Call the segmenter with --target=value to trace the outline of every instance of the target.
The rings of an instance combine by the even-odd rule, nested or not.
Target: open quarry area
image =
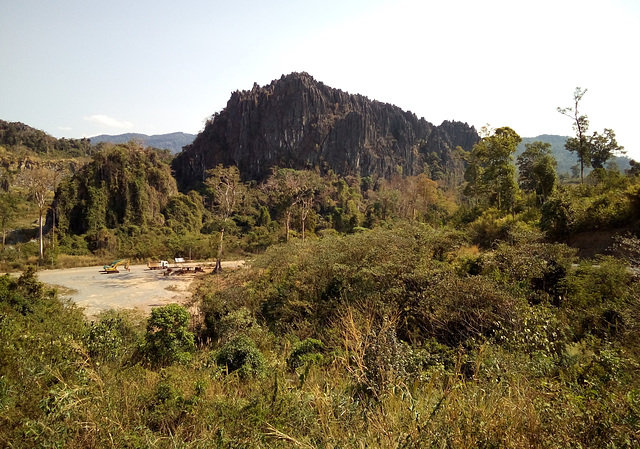
[[[195,276],[205,276],[212,271],[208,269],[203,273],[188,272],[184,274],[177,274],[173,271],[168,273],[164,270],[151,270],[145,265],[132,265],[129,272],[121,267],[119,273],[106,274],[100,266],[65,269],[44,270],[37,273],[40,281],[52,286],[59,288],[61,295],[70,299],[79,306],[83,308],[87,317],[94,317],[107,309],[137,309],[147,313],[154,307],[162,306],[171,303],[183,303],[190,298],[192,293],[189,288]],[[233,268],[241,265],[243,261],[229,261],[222,263],[223,268]]]

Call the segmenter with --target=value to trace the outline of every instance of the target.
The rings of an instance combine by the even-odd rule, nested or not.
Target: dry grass
[[[72,268],[96,266],[104,264],[104,259],[96,256],[75,256],[62,254],[57,257],[54,266],[46,266],[49,268],[63,269]],[[22,271],[28,266],[36,266],[40,264],[40,262],[37,256],[30,256],[25,259],[10,261],[0,261],[0,272],[8,273]]]
[[[96,256],[90,256],[86,255],[78,256],[66,255],[62,254],[57,257],[56,267],[61,269],[68,268],[86,267],[93,266],[102,265],[103,259]]]
[[[458,257],[473,256],[475,257],[480,255],[480,250],[478,246],[477,245],[473,245],[471,246],[464,246],[458,249],[456,255]]]
[[[55,288],[59,295],[63,297],[67,297],[72,296],[77,293],[78,293],[78,290],[60,285],[56,284],[47,284],[50,288]]]

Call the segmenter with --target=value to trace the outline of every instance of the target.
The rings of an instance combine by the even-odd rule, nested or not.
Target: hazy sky
[[[528,2],[509,0],[326,0],[322,1],[192,0],[173,1],[163,0],[0,0],[0,119],[23,122],[57,137],[78,137],[129,132],[157,134],[179,131],[197,133],[211,114],[224,109],[232,91],[250,89],[255,81],[262,86],[286,73],[305,71],[329,86],[399,106],[437,125],[444,120],[460,120],[479,128],[488,122],[492,127],[509,126],[525,138],[545,134],[573,135],[570,119],[559,114],[555,108],[570,106],[576,86],[589,89],[581,104],[581,112],[589,116],[592,131],[612,128],[631,157],[640,158],[640,134],[638,127],[640,47],[640,0],[541,0]]]

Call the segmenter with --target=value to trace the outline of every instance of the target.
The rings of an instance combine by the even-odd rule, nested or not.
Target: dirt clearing
[[[171,303],[183,303],[192,296],[189,288],[196,274],[190,274],[179,275],[172,273],[166,276],[164,270],[150,270],[144,265],[132,265],[129,272],[121,268],[119,273],[107,274],[102,272],[102,267],[88,267],[67,269],[45,270],[38,272],[38,277],[41,282],[54,286],[58,286],[62,295],[69,298],[84,309],[86,317],[93,317],[108,309],[137,309],[147,313],[154,307],[162,306]],[[222,262],[223,269],[240,266],[242,261]]]

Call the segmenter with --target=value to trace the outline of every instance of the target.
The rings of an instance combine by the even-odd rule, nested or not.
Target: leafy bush
[[[559,190],[543,205],[540,225],[542,230],[546,231],[552,238],[565,238],[579,232],[611,229],[634,224],[637,214],[633,196],[630,192],[634,189],[598,192],[585,187],[581,189],[572,191],[566,190]]]
[[[482,276],[459,278],[451,272],[431,272],[413,276],[409,279],[413,285],[403,306],[400,331],[406,340],[418,340],[434,338],[439,342],[454,347],[470,339],[476,339],[490,336],[501,326],[509,326],[518,319],[523,304],[519,299],[509,294],[492,281]]]
[[[44,285],[37,280],[36,269],[30,265],[16,281],[7,275],[0,277],[0,304],[3,303],[13,308],[13,310],[23,315],[27,315],[33,312],[43,305],[43,299],[45,292]]]
[[[454,366],[454,349],[448,346],[438,343],[435,339],[431,338],[421,342],[420,346],[414,347],[411,363],[414,366],[410,367],[412,371],[422,372],[428,375],[432,373],[450,371]]]
[[[469,233],[472,242],[483,248],[490,248],[499,242],[506,240],[509,234],[509,228],[511,221],[510,217],[505,217],[503,213],[494,208],[490,208],[483,212],[481,216],[468,225]]]
[[[367,302],[382,315],[392,312],[404,293],[404,275],[419,266],[430,265],[433,258],[442,258],[459,247],[461,240],[456,233],[437,232],[427,226],[404,223],[392,229],[376,229],[339,238],[332,237],[297,245],[285,245],[272,248],[254,261],[254,266],[264,269],[251,284],[251,291],[261,303],[261,313],[271,329],[277,333],[284,333],[293,330],[302,338],[314,334],[314,328],[324,327],[336,317],[340,307],[357,302]]]
[[[569,340],[563,324],[558,318],[553,307],[543,304],[527,307],[523,307],[518,319],[507,327],[500,325],[493,337],[494,341],[511,351],[515,353],[529,355],[539,355],[545,358],[559,357]]]
[[[540,302],[545,298],[556,301],[564,290],[563,281],[576,257],[576,250],[560,244],[523,243],[518,245],[501,244],[493,251],[484,254],[481,259],[481,273],[486,276],[501,284],[509,291],[526,295],[532,303]]]
[[[609,257],[605,257],[594,261],[584,261],[563,281],[566,294],[563,305],[570,318],[573,331],[580,337],[590,333],[599,335],[622,334],[626,325],[623,318],[628,313],[629,309],[638,306],[637,292],[633,287],[634,282],[625,264],[616,259]]]
[[[228,341],[239,335],[246,335],[254,337],[258,337],[262,330],[261,326],[259,325],[249,309],[245,307],[241,307],[228,313],[219,319],[217,323],[217,333],[221,341]]]
[[[252,339],[243,335],[240,335],[226,343],[216,355],[216,363],[220,366],[226,368],[229,373],[236,372],[243,378],[263,375],[266,365],[265,358]]]
[[[287,366],[292,370],[302,366],[321,363],[323,359],[323,353],[325,349],[325,345],[319,340],[311,338],[308,338],[294,345],[293,349],[287,360]]]
[[[65,254],[78,256],[85,255],[89,255],[92,253],[89,249],[88,243],[84,236],[76,235],[65,235],[63,234],[60,239],[58,251]]]
[[[143,350],[144,355],[155,365],[166,365],[175,362],[184,363],[190,359],[191,353],[195,351],[194,334],[188,331],[189,313],[185,308],[176,304],[170,304],[164,307],[154,308],[148,321]]]
[[[120,360],[127,352],[131,352],[135,349],[138,338],[138,334],[130,317],[124,316],[119,312],[108,311],[101,315],[97,321],[92,321],[86,325],[86,329],[84,337],[84,341],[91,357],[95,359],[108,361],[115,360]]]
[[[563,238],[572,234],[575,229],[576,216],[573,203],[569,194],[565,191],[559,189],[542,205],[540,225],[541,229],[546,232],[553,238]]]
[[[156,432],[166,435],[170,435],[176,432],[180,427],[184,421],[188,420],[196,402],[193,398],[188,399],[180,389],[176,387],[175,379],[169,377],[162,380],[157,384],[150,399],[145,406],[145,421],[149,428]]]
[[[622,256],[628,263],[634,267],[640,267],[640,238],[631,234],[615,237],[614,251]]]
[[[81,389],[74,386],[87,384],[87,371],[80,337],[83,329],[83,318],[81,310],[59,299],[54,290],[48,289],[38,281],[34,268],[29,268],[18,279],[8,276],[0,276],[0,406],[4,407],[0,413],[0,445],[5,446],[11,442],[20,442],[19,446],[32,447],[54,446],[48,442],[35,441],[43,429],[56,429],[63,426],[63,422],[70,409],[80,403]],[[64,436],[56,435],[57,446],[63,446]]]
[[[391,320],[385,318],[379,325],[365,336],[365,346],[362,359],[363,373],[361,380],[366,388],[378,395],[382,392],[384,388],[406,380],[413,356],[411,347],[397,338],[396,323]]]

